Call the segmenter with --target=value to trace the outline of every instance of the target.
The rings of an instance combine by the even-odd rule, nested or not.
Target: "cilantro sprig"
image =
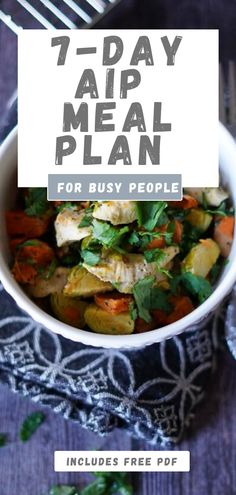
[[[81,251],[81,255],[83,259],[84,263],[85,263],[88,265],[93,266],[98,264],[101,258],[101,255],[99,251],[94,251],[87,249]]]
[[[87,207],[89,208],[84,209],[84,214],[82,219],[79,225],[79,228],[87,227],[91,225],[92,224],[93,216],[92,217],[93,208],[91,207]]]
[[[0,433],[0,448],[4,447],[6,445],[7,441],[7,434],[5,433]]]
[[[139,231],[133,230],[127,239],[127,242],[133,246],[142,250],[146,248],[149,243],[155,239],[164,239],[166,244],[169,245],[172,243],[173,237],[173,231],[168,229],[168,226],[166,232],[159,232]]]
[[[79,492],[75,486],[64,485],[56,486],[51,487],[50,492],[49,490],[49,495],[79,495]]]
[[[135,301],[137,308],[137,313],[140,318],[149,323],[152,319],[150,312],[151,310],[158,309],[168,313],[171,311],[172,307],[168,299],[169,293],[154,286],[155,282],[155,277],[148,276],[142,279],[135,284],[133,289],[133,293]]]
[[[168,221],[168,216],[164,211],[168,205],[165,201],[151,202],[144,201],[146,202],[137,202],[136,205],[138,225],[143,227],[149,231],[152,231],[156,226],[165,225]]]
[[[150,249],[143,252],[145,260],[149,263],[154,262],[156,262],[158,267],[160,266],[165,259],[166,258],[166,254],[162,249],[156,248],[152,248],[154,249]]]
[[[80,491],[75,486],[65,485],[53,486],[50,491],[48,495],[111,495],[115,494],[126,495],[132,495],[133,491],[132,487],[129,482],[127,473],[119,472],[94,472],[95,480]]]
[[[171,289],[172,293],[176,294],[181,287],[185,289],[190,295],[196,297],[201,304],[211,295],[212,291],[212,287],[209,281],[204,278],[200,276],[195,275],[190,272],[186,272],[172,278],[170,282]]]
[[[41,216],[45,214],[49,208],[49,204],[47,200],[47,189],[45,188],[29,188],[28,190],[28,194],[25,199],[25,213],[29,216]]]
[[[124,238],[124,235],[129,232],[129,227],[127,226],[119,228],[113,226],[106,222],[100,221],[94,219],[92,223],[93,229],[92,234],[94,239],[95,239],[105,247],[110,248],[115,248],[119,247]]]
[[[76,203],[68,202],[63,202],[63,203],[57,206],[56,209],[57,213],[59,213],[65,209],[74,208],[76,207]]]
[[[35,411],[26,418],[21,427],[19,435],[20,435],[20,439],[24,442],[28,441],[35,432],[44,421],[45,419],[45,415],[40,411]]]

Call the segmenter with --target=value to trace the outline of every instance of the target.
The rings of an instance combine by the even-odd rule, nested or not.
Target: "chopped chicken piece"
[[[158,268],[163,268],[178,254],[179,248],[175,246],[171,246],[163,249],[163,251],[166,255],[163,260],[158,266],[156,262],[148,263],[142,254],[136,254],[130,253],[123,255],[113,252],[108,251],[97,265],[91,266],[84,263],[84,267],[91,273],[105,282],[110,282],[116,287],[118,291],[125,293],[132,293],[134,284],[146,276],[155,276],[157,284],[165,279],[165,275],[158,270]]]
[[[57,245],[59,247],[81,240],[91,234],[91,227],[89,226],[83,227],[79,227],[82,220],[85,214],[84,210],[82,211],[78,211],[74,209],[70,208],[65,208],[58,214],[55,221],[55,225]]]
[[[132,201],[104,201],[106,202],[101,202],[96,205],[93,213],[93,217],[97,219],[111,222],[114,225],[124,224],[128,224],[133,222],[137,219],[136,202]]]

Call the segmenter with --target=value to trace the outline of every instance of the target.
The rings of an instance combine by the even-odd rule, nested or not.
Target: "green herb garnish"
[[[49,208],[49,205],[47,199],[47,189],[45,188],[29,188],[27,197],[25,199],[25,213],[29,216],[41,216],[45,214]]]
[[[171,311],[172,307],[168,300],[169,293],[154,286],[155,278],[149,276],[142,279],[135,284],[133,289],[133,293],[138,312],[138,316],[144,320],[144,321],[149,322],[152,320],[150,313],[151,310],[156,309],[162,310],[168,313]]]
[[[222,269],[223,263],[222,259],[219,259],[213,266],[209,274],[209,278],[211,285],[214,285],[218,278]]]
[[[58,265],[58,262],[56,258],[54,258],[51,262],[49,266],[45,271],[44,273],[44,277],[47,281],[48,280],[51,278],[55,271]]]
[[[120,228],[113,227],[113,226],[105,222],[99,221],[95,219],[93,221],[93,237],[104,246],[108,248],[114,248],[118,247],[122,240],[123,240],[124,236],[129,230],[128,226],[127,226]]]
[[[190,251],[192,247],[196,244],[203,234],[201,230],[196,227],[191,225],[187,220],[183,225],[184,227],[183,232],[183,236],[181,244],[181,250],[184,255]]]
[[[212,292],[212,288],[210,282],[202,277],[194,275],[190,272],[185,272],[173,278],[170,283],[172,293],[176,293],[180,285],[191,295],[195,297],[202,303],[210,296]]]
[[[84,215],[79,225],[79,228],[90,226],[91,226],[93,220],[92,211],[93,213],[93,208],[89,207],[89,208],[84,209]]]
[[[85,488],[80,491],[74,486],[67,485],[63,485],[53,486],[50,491],[48,495],[113,495],[117,494],[124,495],[133,495],[133,490],[131,486],[128,481],[128,477],[127,473],[113,472],[97,472],[92,474],[96,477],[95,481],[86,486]]]
[[[233,213],[232,206],[231,208],[227,208],[227,203],[225,200],[221,202],[219,206],[211,208],[210,209],[206,198],[206,194],[204,193],[202,193],[202,205],[204,209],[207,213],[219,216],[223,216],[232,215]]]
[[[86,487],[81,491],[80,495],[111,495],[115,494],[126,495],[133,495],[133,490],[131,486],[128,481],[127,473],[115,472],[97,472],[93,474],[96,476],[96,480],[91,484]]]
[[[4,447],[6,445],[7,441],[7,434],[3,433],[0,433],[0,448]]]
[[[58,486],[53,486],[50,490],[49,495],[79,495],[79,492],[76,487],[67,485],[62,485]]]
[[[137,215],[138,225],[143,227],[150,231],[151,231],[157,226],[163,225],[168,222],[168,218],[164,211],[168,206],[166,202],[162,201],[156,202],[152,202],[147,201],[143,202],[136,202]]]
[[[65,209],[71,209],[76,207],[76,204],[71,202],[66,202],[56,207],[57,214],[58,213],[59,213]]]
[[[81,251],[81,255],[83,258],[84,262],[88,265],[93,266],[98,264],[101,258],[101,254],[98,252],[86,249]]]
[[[150,306],[151,290],[153,286],[155,280],[154,277],[146,277],[134,284],[133,293],[134,297],[137,307],[139,317],[146,321],[146,322],[150,322],[152,318],[151,319],[150,310]]]
[[[164,238],[167,245],[171,244],[172,238],[173,238],[173,234],[172,232],[168,232],[168,228],[166,232],[161,232],[137,231],[133,231],[129,236],[127,240],[127,242],[136,247],[141,249],[145,249],[148,244],[154,239],[160,239]]]
[[[172,306],[168,299],[169,299],[169,293],[160,289],[156,287],[154,287],[151,291],[150,305],[150,309],[152,310],[156,309],[161,310],[168,314],[172,311]]]
[[[31,246],[38,246],[40,243],[40,241],[36,240],[32,239],[34,240],[28,240],[24,242],[17,245],[17,249],[24,247]]]
[[[138,313],[135,303],[132,301],[129,305],[129,310],[131,319],[134,321],[137,319],[138,315]]]
[[[38,428],[43,422],[45,419],[45,415],[40,411],[36,411],[27,417],[23,423],[21,427],[19,435],[20,435],[20,439],[24,442],[28,441],[32,435]]]
[[[148,250],[144,251],[144,257],[145,259],[148,263],[155,262],[157,263],[157,266],[161,266],[159,265],[165,260],[166,256],[165,252],[161,249],[157,248],[155,248]]]

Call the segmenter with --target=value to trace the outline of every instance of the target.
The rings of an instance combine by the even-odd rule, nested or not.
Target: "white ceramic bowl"
[[[117,348],[129,348],[142,347],[174,336],[200,321],[215,309],[232,287],[236,279],[236,241],[235,238],[228,263],[225,267],[217,287],[211,296],[200,306],[187,316],[172,324],[146,333],[123,336],[117,336],[98,334],[74,328],[59,321],[46,313],[27,297],[25,293],[12,277],[8,265],[10,256],[5,225],[5,211],[14,205],[16,190],[17,137],[17,131],[15,128],[2,145],[0,151],[0,278],[5,288],[13,297],[19,306],[28,313],[38,322],[52,331],[74,341],[98,347]],[[219,132],[220,160],[220,166],[223,184],[230,190],[233,203],[236,210],[236,144],[224,127],[220,125]]]

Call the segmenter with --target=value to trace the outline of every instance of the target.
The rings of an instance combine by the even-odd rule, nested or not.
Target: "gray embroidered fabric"
[[[236,286],[234,286],[233,290],[230,297],[229,302],[226,313],[225,331],[226,339],[228,346],[234,357],[236,360]]]
[[[175,443],[179,441],[194,412],[197,405],[203,397],[205,388],[215,365],[216,350],[218,346],[220,322],[224,322],[221,307],[216,311],[213,317],[209,317],[179,336],[163,342],[139,350],[123,351],[89,347],[76,343],[54,334],[34,321],[25,313],[19,309],[14,301],[1,286],[0,297],[0,382],[8,384],[11,389],[30,397],[35,401],[49,406],[63,415],[100,434],[106,434],[116,427],[124,428],[133,436],[147,440],[154,445],[158,443],[164,445],[170,441]]]

